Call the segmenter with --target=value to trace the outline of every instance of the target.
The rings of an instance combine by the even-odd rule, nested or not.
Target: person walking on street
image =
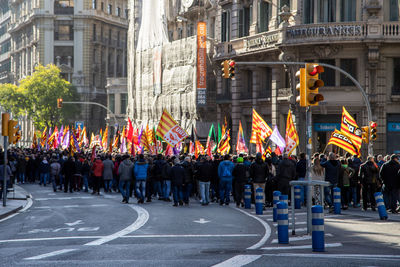
[[[100,156],[97,156],[95,161],[92,166],[93,182],[93,190],[92,194],[96,194],[96,192],[99,196],[100,192],[100,186],[103,172],[104,168],[104,165],[100,158]]]
[[[208,155],[206,159],[203,155],[200,159],[200,161],[196,166],[197,173],[196,174],[197,178],[199,182],[199,188],[201,199],[201,205],[208,205],[210,201],[210,184],[211,178],[213,174],[213,167],[210,161],[211,159]]]
[[[192,192],[194,182],[193,178],[194,174],[194,170],[192,162],[190,157],[188,155],[184,160],[182,164],[183,167],[185,171],[185,177],[183,187],[183,199],[185,204],[188,205],[189,203],[189,199]]]
[[[248,181],[248,179],[247,175],[249,171],[249,167],[248,166],[244,164],[244,160],[242,156],[237,158],[237,163],[234,168],[232,172],[234,184],[235,192],[235,198],[236,206],[239,207],[240,205],[244,206],[244,187]]]
[[[181,207],[183,204],[183,189],[182,191],[184,180],[185,172],[183,167],[178,158],[174,158],[174,165],[170,170],[170,172],[169,176],[171,177],[171,182],[173,194],[173,198],[174,202],[173,206],[178,206],[178,202]]]
[[[106,157],[106,158],[103,162],[104,167],[103,170],[104,189],[104,191],[108,193],[108,192],[111,193],[112,189],[113,176],[113,172],[114,164],[112,160],[111,159],[111,155],[107,154]]]
[[[8,164],[4,165],[4,156],[2,152],[0,155],[0,199],[2,199],[3,195],[3,191],[4,179],[6,179],[6,195],[7,193],[7,189],[9,188],[10,184],[10,177],[12,174],[12,172],[10,167]],[[6,177],[4,177],[4,168],[6,165]],[[8,195],[3,196],[6,198],[7,196]]]
[[[374,193],[376,192],[379,175],[379,170],[377,165],[374,161],[374,156],[368,156],[367,161],[360,166],[360,172],[359,174],[361,182],[362,187],[363,207],[362,211],[366,211],[368,207],[368,202],[370,205],[372,210],[375,211],[376,209],[376,205],[374,197]]]
[[[70,156],[63,166],[62,171],[64,175],[64,191],[65,193],[69,191],[71,194],[73,191],[73,176],[75,173],[75,166],[74,157]]]
[[[399,195],[400,183],[400,164],[399,160],[398,155],[392,154],[389,161],[383,164],[380,170],[380,177],[383,182],[383,193],[386,197],[388,203],[386,203],[386,207],[388,207],[392,213],[398,213],[397,207],[397,203]]]
[[[290,189],[290,187],[289,182],[294,179],[295,179],[296,175],[296,165],[294,161],[290,159],[286,153],[283,155],[283,159],[279,162],[277,170],[277,186],[282,195],[289,195]]]
[[[146,195],[146,180],[148,176],[148,170],[149,164],[145,161],[144,156],[145,155],[141,154],[140,153],[138,162],[135,163],[134,170],[134,176],[136,180],[136,184],[135,186],[138,199],[138,203],[144,203],[144,199]]]
[[[49,184],[49,178],[50,166],[49,162],[48,162],[46,157],[44,157],[39,166],[40,172],[40,183],[38,184],[42,185],[42,183],[45,187],[48,182]]]
[[[320,162],[321,166],[325,168],[325,181],[330,182],[330,186],[328,186],[324,187],[325,200],[329,206],[330,210],[330,212],[333,212],[333,188],[337,187],[339,178],[339,173],[341,166],[340,162],[336,159],[336,154],[332,152],[330,152],[328,156],[328,160],[324,159]]]
[[[122,203],[129,203],[130,191],[130,186],[133,176],[133,168],[134,164],[130,159],[128,154],[123,157],[123,161],[119,164],[118,170],[119,176],[119,189],[121,194],[123,198]]]
[[[56,157],[53,157],[51,161],[50,167],[51,183],[52,181],[53,191],[56,192],[57,190],[57,181],[61,171],[61,166]]]
[[[224,204],[229,205],[230,201],[230,196],[232,189],[232,182],[233,178],[232,173],[234,168],[234,164],[233,163],[230,159],[230,155],[225,155],[223,161],[219,164],[218,169],[218,174],[220,181],[219,185],[220,199],[220,205]]]
[[[269,169],[267,164],[263,161],[261,153],[257,153],[256,156],[255,162],[253,162],[250,166],[250,177],[253,181],[254,199],[256,198],[256,189],[260,187],[263,191],[262,200],[263,205],[265,205],[265,188],[266,180],[269,175]]]

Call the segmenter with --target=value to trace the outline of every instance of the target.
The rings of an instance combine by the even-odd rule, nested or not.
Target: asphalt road
[[[296,213],[296,235],[291,237],[289,245],[277,244],[276,226],[272,221],[272,211],[267,209],[262,216],[256,216],[253,210],[238,209],[231,205],[222,207],[216,204],[201,206],[194,198],[189,206],[175,207],[170,203],[155,200],[151,203],[137,205],[135,199],[131,199],[130,204],[122,204],[120,193],[96,195],[85,193],[76,193],[52,192],[51,187],[41,187],[37,185],[23,185],[25,189],[33,195],[33,204],[28,210],[0,223],[0,266],[215,266],[392,266],[400,266],[400,217],[392,218],[384,222],[377,219],[377,214],[362,215],[326,215],[325,239],[326,253],[312,253],[310,236],[306,235],[306,215],[303,209]]]

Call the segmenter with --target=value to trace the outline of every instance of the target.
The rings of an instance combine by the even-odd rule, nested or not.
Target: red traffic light
[[[311,65],[309,68],[307,65],[307,71],[309,75],[313,76],[324,72],[324,68],[323,67],[319,65],[313,66]]]
[[[375,122],[370,122],[370,127],[372,128],[376,128],[377,127],[377,123]]]
[[[230,67],[234,67],[236,63],[234,62],[236,61],[230,60],[229,65]]]

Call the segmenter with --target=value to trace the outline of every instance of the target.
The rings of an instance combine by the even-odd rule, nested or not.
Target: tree
[[[33,120],[35,127],[39,129],[47,127],[53,127],[58,124],[64,123],[68,117],[70,117],[76,114],[76,109],[73,105],[66,108],[57,109],[57,99],[61,98],[65,101],[70,101],[77,98],[76,89],[67,81],[60,76],[60,70],[57,66],[50,64],[46,66],[38,65],[40,66],[35,67],[35,72],[30,76],[28,76],[21,80],[19,86],[14,94],[16,99],[13,103],[14,109],[19,110],[19,113],[25,111]]]
[[[12,113],[17,116],[23,114],[24,112],[24,97],[16,85],[12,84],[0,84],[0,103],[3,109]]]

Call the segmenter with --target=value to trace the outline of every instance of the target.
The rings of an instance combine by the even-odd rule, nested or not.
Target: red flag
[[[93,146],[92,151],[91,158],[91,162],[93,162],[96,157],[96,148],[97,144]]]
[[[126,136],[128,141],[131,142],[132,142],[133,136],[133,126],[131,121],[129,117],[128,119],[128,123],[127,128],[128,128],[127,132],[127,136]]]
[[[274,153],[278,156],[282,154],[279,147],[277,146],[274,152],[276,152]]]

